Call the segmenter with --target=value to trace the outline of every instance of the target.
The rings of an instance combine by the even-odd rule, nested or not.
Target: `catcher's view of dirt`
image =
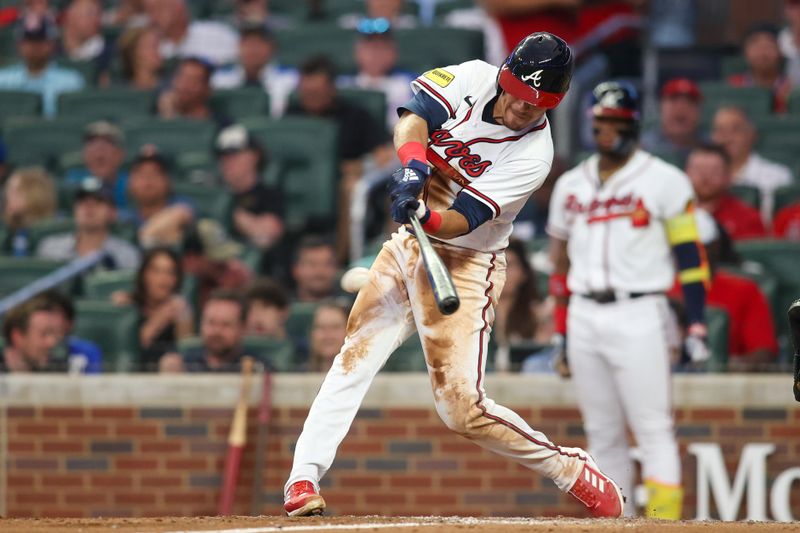
[[[265,516],[256,517],[173,517],[151,518],[73,519],[12,519],[0,520],[0,530],[6,533],[39,532],[86,532],[91,533],[108,531],[121,532],[179,532],[210,531],[248,533],[336,531],[341,532],[376,531],[390,533],[442,533],[459,532],[482,533],[506,532],[517,533],[527,532],[540,533],[593,533],[622,531],[640,533],[682,533],[730,531],[735,532],[788,532],[797,530],[797,525],[788,523],[695,521],[662,521],[638,519],[622,520],[602,520],[563,518],[536,519],[532,518],[410,517],[383,517],[373,516],[353,517],[349,516],[335,517],[293,518]]]

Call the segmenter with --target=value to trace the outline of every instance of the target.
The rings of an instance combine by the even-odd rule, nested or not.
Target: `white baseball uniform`
[[[681,481],[680,464],[671,411],[670,384],[669,332],[672,319],[664,293],[672,287],[675,277],[672,253],[665,226],[666,221],[685,212],[694,192],[687,176],[677,168],[644,151],[637,151],[624,166],[602,183],[598,176],[599,155],[594,155],[563,175],[556,184],[551,199],[547,232],[554,238],[566,241],[570,264],[567,281],[571,294],[567,323],[567,356],[577,392],[591,453],[609,476],[619,483],[624,493],[632,494],[634,475],[626,434],[626,424],[631,428],[643,456],[643,479],[678,487]],[[599,303],[586,295],[613,292],[616,302]],[[633,499],[629,498],[625,513],[633,514]]]
[[[368,283],[361,289],[349,318],[345,342],[315,399],[295,450],[294,463],[286,488],[296,481],[311,480],[316,485],[332,464],[336,449],[346,434],[372,380],[394,350],[416,330],[420,335],[432,384],[437,412],[448,427],[483,447],[514,460],[552,479],[563,490],[569,490],[582,470],[586,458],[583,450],[558,447],[532,428],[514,412],[491,401],[482,387],[488,340],[494,317],[494,307],[505,280],[504,252],[514,218],[531,193],[543,183],[549,171],[554,151],[547,119],[521,132],[485,121],[484,109],[490,114],[496,96],[497,68],[478,60],[426,72],[412,83],[413,91],[424,91],[447,112],[447,120],[430,137],[427,156],[433,171],[422,194],[431,209],[448,209],[460,193],[469,195],[490,209],[493,217],[464,236],[433,244],[451,274],[462,304],[455,314],[443,317],[437,309],[415,238],[403,227],[386,242],[370,270]]]

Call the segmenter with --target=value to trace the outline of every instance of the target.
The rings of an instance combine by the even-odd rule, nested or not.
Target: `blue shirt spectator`
[[[16,90],[37,93],[42,96],[43,113],[47,118],[55,115],[58,96],[62,93],[81,90],[85,85],[85,80],[77,71],[61,67],[52,62],[55,47],[56,30],[52,22],[46,18],[33,15],[24,17],[17,29],[19,53],[23,60],[21,63],[0,69],[0,90]]]
[[[127,192],[129,172],[122,168],[125,158],[124,134],[120,128],[108,121],[97,121],[87,125],[84,131],[84,142],[82,150],[82,156],[83,166],[70,169],[66,174],[66,180],[76,186],[80,185],[85,178],[93,176],[101,179],[106,187],[110,188],[113,192],[115,206],[120,210],[128,208],[128,197]]]

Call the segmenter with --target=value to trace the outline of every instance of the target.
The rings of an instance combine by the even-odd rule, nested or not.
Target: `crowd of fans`
[[[105,271],[129,272],[128,284],[103,297],[137,312],[135,370],[170,372],[235,371],[243,355],[254,355],[280,370],[325,371],[346,336],[347,315],[353,296],[340,291],[338,278],[354,257],[352,209],[360,184],[398,165],[390,141],[397,108],[411,98],[410,81],[420,73],[401,70],[396,32],[424,25],[416,7],[452,2],[460,5],[434,23],[478,29],[485,40],[486,59],[496,64],[518,35],[541,29],[566,35],[582,59],[598,48],[610,58],[626,58],[643,37],[628,25],[613,33],[597,31],[610,18],[660,13],[660,1],[536,2],[529,6],[499,0],[471,3],[454,0],[365,0],[357,12],[328,15],[325,1],[307,1],[303,13],[283,12],[267,0],[224,0],[202,2],[204,19],[189,0],[21,0],[16,7],[0,8],[0,32],[13,33],[17,57],[4,57],[0,70],[0,90],[38,94],[42,118],[59,118],[60,95],[89,89],[124,88],[154,93],[149,118],[213,124],[213,144],[207,147],[217,192],[231,200],[226,213],[211,217],[180,187],[175,155],[153,142],[128,145],[125,126],[111,117],[85,122],[78,164],[61,169],[43,160],[39,166],[10,165],[15,156],[0,142],[0,178],[2,182],[2,255],[67,262],[102,251],[103,260],[68,287],[37,294],[4,314],[2,371],[62,371],[92,373],[115,370],[104,363],[100,340],[74,337],[75,301],[88,298],[87,280]],[[743,104],[710,100],[700,83],[683,76],[661,82],[656,116],[643,121],[641,147],[685,169],[694,186],[699,207],[712,216],[702,222],[713,278],[707,301],[728,313],[729,368],[746,372],[774,368],[780,352],[774,307],[736,250],[739,241],[772,238],[800,242],[800,197],[795,180],[800,169],[762,155],[765,119],[791,121],[793,89],[800,91],[800,0],[784,0],[785,28],[765,22],[753,25],[740,43],[744,70],[717,81],[735,88],[762,88],[770,93],[771,109],[762,117]],[[250,87],[269,95],[268,109],[253,109],[254,117],[310,116],[337,124],[335,203],[330,215],[290,226],[287,220],[288,191],[266,177],[277,165],[271,145],[212,101],[216,93]],[[540,247],[550,187],[572,161],[555,161],[551,178],[522,211],[515,239],[508,249],[507,283],[497,305],[492,365],[499,371],[551,372],[552,303],[542,289],[548,266]],[[311,56],[299,65],[283,65],[276,35],[309,22],[331,24],[353,33],[352,72],[339,73],[333,57]],[[377,244],[391,231],[380,187],[369,198],[367,237]],[[344,96],[352,89],[383,93],[386,116],[376,116],[358,100]],[[606,75],[635,76],[640,73],[609,60]]]

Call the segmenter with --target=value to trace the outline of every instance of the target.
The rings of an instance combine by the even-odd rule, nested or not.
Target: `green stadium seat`
[[[338,174],[338,128],[334,122],[314,118],[300,117],[285,117],[279,120],[265,119],[249,119],[242,122],[270,153],[273,163],[280,166],[281,171],[270,175],[278,181],[270,183],[282,189],[286,200],[287,226],[292,229],[301,228],[310,217],[331,217],[333,212]],[[313,149],[309,145],[309,139],[313,139]]]
[[[94,62],[78,60],[71,60],[62,58],[57,60],[57,64],[62,68],[69,69],[76,71],[84,78],[87,86],[92,86],[96,84],[98,74],[96,65]]]
[[[776,314],[776,328],[780,335],[785,335],[788,331],[786,320],[782,319],[789,306],[800,294],[800,276],[798,276],[798,259],[800,259],[800,242],[795,242],[776,240],[751,240],[737,242],[735,246],[738,253],[746,260],[761,264],[766,271],[776,277],[779,285]]]
[[[329,57],[337,66],[340,73],[352,74],[357,71],[353,50],[354,45],[357,34],[354,30],[343,29],[334,24],[324,23],[308,23],[291,29],[277,30],[275,34],[278,45],[277,59],[280,64],[293,67],[299,67],[305,60],[314,55],[323,54]]]
[[[791,117],[776,115],[772,115],[764,117],[760,117],[755,121],[758,129],[758,148],[761,149],[779,146],[788,148],[793,147],[795,148],[794,152],[797,152],[796,148],[800,143],[800,121],[795,117]]]
[[[732,185],[730,188],[730,192],[737,198],[757,209],[759,209],[761,196],[759,188],[747,185]]]
[[[711,358],[707,361],[706,367],[709,371],[716,372],[723,372],[727,370],[728,358],[729,319],[727,313],[724,309],[708,306],[705,311],[707,329],[708,333],[707,339],[709,348],[711,352]]]
[[[270,101],[269,94],[260,88],[250,87],[245,88],[218,90],[214,91],[210,103],[211,107],[224,116],[237,121],[248,117],[269,116],[270,112]]]
[[[436,19],[441,19],[445,17],[453,11],[461,9],[471,9],[475,7],[475,0],[438,0],[434,6]]]
[[[387,372],[423,372],[427,371],[427,366],[421,342],[418,333],[414,332],[401,346],[397,348],[389,358],[382,369]]]
[[[798,183],[776,189],[774,197],[774,213],[778,213],[782,209],[792,204],[800,202],[800,183]]]
[[[38,165],[53,169],[57,167],[60,154],[68,152],[80,151],[83,143],[83,130],[88,120],[84,118],[56,118],[51,120],[16,117],[8,120],[4,125],[4,133],[3,137],[7,148],[9,161],[16,166]]]
[[[53,272],[65,264],[64,262],[34,258],[20,258],[4,256],[0,256],[0,297],[4,297],[29,284]]]
[[[800,168],[800,152],[797,148],[800,143],[800,138],[794,137],[787,137],[787,139],[773,139],[769,145],[765,145],[758,149],[759,154],[768,159],[788,166],[794,173],[795,180],[800,179],[796,169]]]
[[[704,123],[708,123],[717,109],[723,105],[733,105],[743,108],[755,120],[771,113],[772,103],[772,94],[768,89],[757,87],[733,87],[724,82],[706,82],[701,84],[701,90],[704,96],[702,114]]]
[[[434,29],[426,28],[399,30],[395,32],[399,52],[398,67],[413,73],[418,74],[433,68],[456,64],[484,56],[483,35],[482,31],[453,28],[438,27]],[[441,45],[447,43],[446,47]]]
[[[138,369],[138,312],[133,306],[118,306],[106,300],[76,300],[75,305],[76,317],[73,330],[75,336],[95,342],[102,349],[104,370],[110,372],[129,372]]]
[[[184,119],[165,120],[161,119],[148,119],[133,119],[124,124],[124,128],[126,135],[126,143],[131,154],[136,154],[144,144],[153,143],[165,154],[173,158],[177,157],[180,153],[207,151],[211,149],[217,125],[210,121],[203,121]]]
[[[98,120],[103,119],[119,121],[136,116],[143,116],[151,114],[154,110],[155,92],[123,88],[113,88],[109,89],[92,89],[60,95],[58,101],[58,116],[79,116]]]
[[[184,197],[190,200],[195,209],[197,217],[206,217],[213,218],[217,220],[223,220],[231,204],[232,200],[231,196],[224,188],[198,185],[189,183],[175,182],[173,185],[173,191],[176,196]]]
[[[748,71],[748,66],[744,57],[740,54],[736,54],[734,55],[727,55],[721,58],[721,74],[723,79],[735,74],[739,74]]]
[[[42,108],[41,96],[35,93],[20,91],[8,91],[4,90],[0,92],[0,124],[4,124],[6,120],[12,117],[27,117],[36,118],[40,116]]]
[[[387,107],[386,95],[381,91],[369,90],[354,88],[340,88],[337,93],[344,99],[351,103],[359,106],[369,112],[372,117],[383,130],[387,129],[386,119]],[[295,91],[290,94],[289,100],[291,105],[298,103],[298,93]]]
[[[795,88],[791,93],[789,97],[788,107],[790,115],[800,115],[800,88]]]
[[[33,225],[29,229],[29,235],[30,249],[35,252],[39,244],[44,238],[61,233],[73,232],[75,226],[74,221],[70,218],[58,218],[39,222]]]
[[[287,340],[280,340],[257,336],[246,336],[243,340],[243,349],[246,355],[250,355],[260,362],[266,363],[272,370],[285,372],[294,370],[294,348],[291,342]],[[182,355],[188,351],[201,350],[203,346],[202,338],[196,336],[182,339],[177,342],[177,349]]]
[[[308,338],[313,321],[314,315],[318,306],[316,303],[300,302],[291,303],[289,316],[286,325],[288,335],[292,338]]]
[[[6,65],[16,63],[19,59],[17,53],[17,44],[15,34],[15,29],[13,25],[9,25],[0,29],[0,65]]]
[[[108,301],[113,293],[117,291],[132,291],[134,287],[136,275],[136,271],[100,271],[92,273],[84,278],[84,291],[87,298],[95,300],[103,300]]]

